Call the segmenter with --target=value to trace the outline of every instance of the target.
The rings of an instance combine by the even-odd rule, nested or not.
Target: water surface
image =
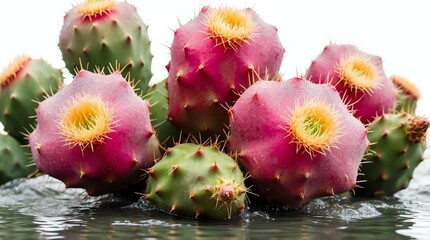
[[[158,238],[179,239],[278,239],[290,237],[296,239],[430,239],[430,166],[429,151],[427,151],[424,160],[415,171],[414,178],[408,188],[391,197],[375,199],[359,199],[346,196],[336,196],[317,199],[299,210],[293,211],[274,206],[260,205],[248,209],[238,218],[226,221],[211,221],[195,220],[171,216],[156,210],[137,196],[128,197],[112,195],[105,195],[97,197],[88,197],[83,190],[75,189],[65,190],[62,183],[54,179],[44,176],[31,179],[17,179],[0,187],[0,239],[92,239],[154,239]]]

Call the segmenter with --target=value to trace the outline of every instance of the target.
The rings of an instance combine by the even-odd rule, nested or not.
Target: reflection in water
[[[61,183],[45,176],[27,180],[17,180],[0,186],[0,239],[10,239],[10,235],[17,239],[102,239],[123,238],[130,239],[153,238],[184,239],[237,239],[260,238],[329,239],[359,238],[364,239],[407,239],[411,238],[426,239],[430,227],[430,162],[426,160],[416,170],[415,178],[408,188],[391,197],[376,199],[358,199],[345,196],[328,197],[315,200],[301,209],[295,211],[268,205],[254,206],[239,217],[228,221],[218,221],[196,220],[176,217],[160,212],[142,200],[137,200],[137,196],[127,197],[112,195],[105,195],[98,197],[87,197],[83,190],[70,189],[66,191]]]
[[[430,153],[429,150],[426,150],[425,161],[420,164],[414,173],[414,178],[411,182],[408,188],[396,194],[396,198],[397,196],[403,204],[403,208],[409,210],[408,214],[405,217],[409,218],[406,221],[410,222],[412,226],[407,229],[401,229],[397,230],[397,233],[419,239],[430,239],[429,229],[430,231],[430,161],[429,157]]]

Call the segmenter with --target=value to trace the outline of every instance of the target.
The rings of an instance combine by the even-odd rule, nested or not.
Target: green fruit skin
[[[399,112],[406,112],[411,114],[415,114],[416,113],[417,103],[418,99],[412,95],[411,94],[407,94],[405,91],[400,88],[396,87],[397,92],[396,107],[396,111]]]
[[[150,110],[151,118],[151,122],[156,132],[159,139],[161,145],[166,149],[174,146],[176,142],[180,141],[180,132],[168,119],[168,95],[166,85],[166,81],[164,80],[148,88],[148,92],[144,98],[149,101],[151,106]]]
[[[118,3],[111,11],[92,18],[84,17],[78,10],[76,6],[66,13],[59,40],[59,46],[65,63],[68,70],[73,74],[82,68],[92,71],[94,71],[98,68],[103,69],[104,73],[108,74],[110,66],[114,67],[118,64],[122,70],[123,77],[132,81],[137,86],[135,90],[138,95],[142,95],[147,92],[148,84],[152,76],[151,68],[152,56],[150,49],[150,41],[148,36],[147,27],[142,20],[134,6],[126,2]]]
[[[221,185],[222,179],[235,182],[245,189],[243,183],[244,179],[243,174],[234,160],[214,147],[205,147],[194,144],[187,143],[180,144],[168,150],[162,159],[157,163],[148,171],[149,175],[147,184],[146,195],[146,199],[161,210],[173,214],[186,217],[196,218],[225,219],[238,214],[243,210],[245,203],[245,194],[240,195],[227,207],[217,202],[213,195],[214,187]],[[228,207],[231,207],[231,216],[229,213]],[[216,163],[216,169],[212,168],[214,163]]]
[[[30,155],[29,149],[21,146],[19,142],[12,137],[7,135],[0,134],[0,184],[3,184],[13,179],[27,177],[31,172],[35,171],[35,166],[29,166],[29,160],[28,156]]]
[[[367,154],[363,161],[364,162],[360,168],[361,175],[359,175],[357,181],[361,187],[355,189],[355,195],[372,197],[379,196],[390,196],[407,187],[413,176],[414,170],[423,159],[423,155],[426,148],[426,141],[415,143],[411,142],[407,136],[408,123],[411,115],[404,113],[397,114],[386,114],[381,117],[375,119],[368,127],[368,138],[371,143]]]
[[[47,97],[58,91],[63,82],[62,72],[52,66],[43,59],[31,59],[18,74],[14,79],[0,89],[0,121],[3,123],[5,131],[10,135],[17,139],[23,145],[27,144],[26,133],[32,130],[32,129],[36,124],[36,109],[38,105],[38,102],[42,101]]]

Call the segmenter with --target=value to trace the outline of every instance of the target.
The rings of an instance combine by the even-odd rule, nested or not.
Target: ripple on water
[[[357,220],[364,219],[372,218],[382,215],[375,206],[375,204],[367,202],[348,202],[347,200],[339,202],[335,201],[331,201],[327,198],[321,198],[323,199],[318,199],[304,207],[302,210],[308,214],[316,216],[320,216],[328,218],[333,218],[345,221]]]

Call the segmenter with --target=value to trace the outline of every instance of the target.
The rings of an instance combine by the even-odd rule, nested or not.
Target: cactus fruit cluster
[[[114,0],[85,0],[75,6],[66,13],[59,39],[59,46],[65,63],[68,70],[73,74],[83,68],[92,71],[98,70],[106,73],[111,68],[118,70],[120,69],[124,77],[136,85],[135,89],[139,95],[146,93],[149,82],[152,76],[151,70],[152,56],[150,49],[150,42],[146,26],[137,12],[136,7],[127,2],[117,2]]]
[[[8,135],[0,134],[0,184],[13,179],[36,174],[45,174],[62,181],[67,188],[84,188],[89,195],[139,193],[147,203],[171,215],[199,219],[232,219],[249,210],[248,193],[268,203],[295,210],[320,197],[352,192],[357,196],[373,197],[393,194],[407,187],[415,169],[423,159],[429,120],[415,114],[420,95],[417,87],[403,77],[394,75],[389,78],[385,75],[381,57],[367,53],[350,44],[330,44],[313,60],[303,76],[285,80],[279,72],[285,52],[276,27],[266,22],[251,8],[239,9],[225,6],[217,7],[204,6],[194,18],[174,30],[166,79],[150,86],[152,58],[148,30],[134,5],[124,1],[108,0],[83,0],[70,8],[65,15],[58,43],[67,70],[74,75],[72,81],[63,85],[62,72],[50,66],[46,61],[25,56],[19,57],[0,75],[0,119]],[[35,164],[29,163],[26,154],[30,155]]]
[[[40,103],[37,109],[37,126],[29,136],[29,142],[34,160],[39,170],[64,182],[67,188],[83,188],[91,195],[98,195],[111,192],[118,192],[127,190],[141,181],[142,169],[151,167],[154,163],[154,159],[160,156],[157,139],[149,118],[149,103],[136,95],[129,83],[117,71],[109,75],[96,74],[82,69],[70,84],[66,85],[55,94]]]
[[[22,144],[27,144],[26,135],[36,123],[34,118],[35,114],[35,109],[39,102],[43,100],[50,95],[56,92],[63,82],[62,74],[60,70],[53,67],[43,59],[33,59],[28,56],[22,55],[15,58],[0,76],[0,120],[3,124],[6,132],[18,140]]]
[[[225,7],[215,8],[203,7],[199,15],[194,19],[175,30],[174,37],[171,48],[171,58],[168,68],[169,75],[167,81],[169,101],[169,118],[173,124],[187,133],[205,138],[217,136],[224,136],[228,128],[228,115],[226,107],[232,106],[238,97],[238,93],[255,81],[264,76],[276,77],[283,59],[284,49],[278,37],[276,27],[265,22],[251,9],[237,9]]]
[[[186,143],[167,149],[163,158],[147,171],[148,175],[148,183],[145,198],[159,208],[166,212],[194,218],[229,219],[244,210],[245,206],[245,193],[248,191],[244,185],[244,176],[237,163],[234,159],[219,150],[217,146],[204,146],[195,144]]]

